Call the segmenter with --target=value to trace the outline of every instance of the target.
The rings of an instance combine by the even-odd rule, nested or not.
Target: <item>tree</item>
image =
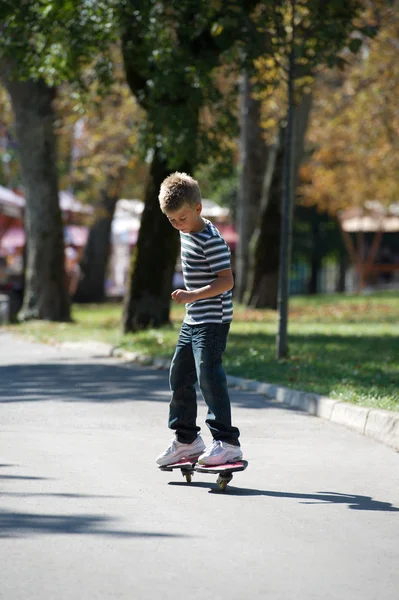
[[[346,252],[337,222],[327,212],[319,210],[316,206],[304,206],[298,201],[295,206],[294,213],[293,252],[296,264],[303,263],[310,266],[310,274],[306,284],[306,294],[317,294],[319,281],[324,259],[328,257],[334,259],[339,266],[339,271],[335,286],[336,292],[345,291],[345,282]]]
[[[138,128],[143,116],[125,81],[121,56],[118,49],[114,48],[112,54],[114,69],[112,84],[103,96],[99,98],[94,81],[90,86],[87,96],[83,100],[79,110],[70,85],[61,86],[57,108],[62,120],[60,136],[64,150],[63,156],[64,174],[62,179],[66,186],[73,189],[80,200],[93,206],[93,214],[90,225],[88,238],[80,265],[81,274],[76,292],[73,299],[78,302],[103,302],[105,298],[105,283],[111,243],[111,226],[117,202],[124,191],[141,190],[147,175],[147,166],[139,159],[138,142]],[[88,68],[84,78],[91,80],[91,69]]]
[[[159,326],[169,321],[170,294],[178,247],[178,236],[159,209],[157,196],[161,182],[173,169],[193,173],[198,166],[221,155],[220,141],[233,126],[236,120],[216,82],[217,68],[234,48],[239,40],[247,41],[257,32],[254,22],[249,17],[257,3],[248,1],[243,7],[241,2],[233,0],[226,5],[218,2],[200,3],[190,0],[171,1],[167,3],[151,0],[125,2],[121,8],[122,42],[127,82],[146,114],[145,145],[151,154],[151,167],[138,241],[132,260],[130,284],[124,307],[123,328],[125,332],[149,326]]]
[[[19,152],[23,179],[26,189],[25,228],[28,240],[28,253],[25,294],[21,318],[45,318],[51,320],[69,320],[69,300],[66,291],[66,282],[64,268],[64,249],[61,213],[58,203],[58,190],[56,168],[56,151],[54,129],[54,114],[53,110],[54,90],[43,81],[14,81],[9,71],[3,70],[3,79],[12,101],[16,122],[16,134],[19,144]]]
[[[264,174],[267,158],[267,148],[261,123],[261,101],[254,97],[253,88],[254,86],[248,70],[244,70],[241,77],[240,101],[241,105],[240,134],[240,185],[237,200],[236,218],[238,237],[236,256],[235,295],[239,301],[243,301],[248,286],[250,274],[250,246],[249,242],[254,233],[259,215],[262,193]]]
[[[277,309],[278,286],[280,258],[281,225],[282,205],[284,150],[285,123],[282,118],[273,141],[268,138],[265,169],[263,180],[261,199],[259,210],[258,226],[254,231],[250,244],[251,253],[248,304],[255,308],[266,308]],[[295,107],[295,138],[295,160],[294,173],[296,174],[304,153],[304,141],[311,105],[312,95],[308,93],[302,97],[299,105]]]
[[[319,79],[316,90],[314,111],[309,136],[310,157],[303,168],[301,191],[304,205],[317,206],[319,210],[327,211],[339,224],[341,211],[350,208],[366,214],[377,200],[381,207],[381,215],[392,203],[397,201],[399,190],[397,174],[399,170],[398,136],[399,118],[396,101],[399,89],[399,73],[397,57],[399,30],[399,17],[397,6],[385,3],[375,17],[375,25],[379,27],[377,35],[363,44],[363,50],[356,55],[346,57],[347,65],[344,72],[335,70]],[[381,238],[381,231],[375,232],[367,252],[361,230],[357,233],[357,240],[342,230],[350,257],[358,272],[360,280],[365,284],[368,272],[375,258]]]
[[[67,290],[64,266],[64,246],[61,214],[58,201],[58,181],[56,165],[55,120],[54,104],[57,83],[67,79],[79,79],[78,73],[85,61],[95,60],[94,70],[105,80],[108,74],[108,61],[99,49],[100,41],[107,42],[111,36],[112,3],[100,2],[95,3],[44,0],[40,2],[25,2],[16,7],[14,2],[7,0],[2,3],[0,10],[0,73],[13,105],[23,181],[25,186],[26,208],[25,223],[28,251],[25,296],[20,317],[24,319],[34,318],[65,321],[70,319],[70,305]]]
[[[305,59],[307,64],[306,75],[322,64],[332,65],[338,61],[338,53],[349,41],[350,36],[355,27],[354,19],[359,15],[361,5],[358,1],[342,3],[340,0],[321,4],[319,0],[310,0],[305,5],[299,0],[290,0],[290,30],[291,41],[289,45],[287,91],[287,122],[284,155],[285,184],[283,194],[278,305],[278,329],[276,345],[276,357],[279,359],[288,356],[288,319],[289,273],[291,257],[292,235],[292,218],[294,194],[294,149],[295,141],[293,137],[294,127],[295,82],[301,75],[301,59]],[[361,39],[360,44],[356,42],[352,49],[355,53],[361,45]],[[297,35],[306,34],[297,45]],[[314,37],[311,45],[307,42]]]
[[[273,23],[269,32],[269,50],[264,59],[269,67],[265,74],[266,96],[270,98],[277,83],[285,82],[284,106],[285,136],[283,159],[282,203],[282,221],[279,263],[279,284],[278,307],[279,321],[276,352],[278,359],[287,355],[288,290],[288,276],[290,264],[292,231],[292,218],[294,187],[296,180],[294,150],[295,114],[301,98],[318,68],[323,65],[331,66],[340,60],[339,52],[348,44],[352,33],[356,27],[355,20],[361,8],[361,2],[346,2],[338,1],[322,2],[318,0],[289,0],[275,3]],[[359,45],[356,39],[350,47],[358,49]],[[268,172],[269,182],[273,180]]]

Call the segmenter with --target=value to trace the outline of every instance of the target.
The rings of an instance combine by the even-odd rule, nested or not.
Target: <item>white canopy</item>
[[[25,206],[25,198],[22,196],[5,187],[0,186],[0,212],[9,216],[20,218],[22,217],[22,212]],[[67,191],[61,190],[59,193],[59,201],[61,210],[66,212],[83,213],[89,214],[92,213],[92,207],[81,203],[77,200],[73,194]]]
[[[378,201],[365,202],[365,207],[355,207],[344,210],[339,216],[343,230],[347,232],[375,232],[379,231],[386,232],[399,232],[399,203],[394,203],[386,207]]]
[[[0,185],[0,212],[8,216],[16,218],[21,218],[23,209],[25,204],[24,198],[20,196],[11,190],[7,188]]]

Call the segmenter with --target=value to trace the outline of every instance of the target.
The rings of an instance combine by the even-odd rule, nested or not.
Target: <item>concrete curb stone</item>
[[[254,391],[284,404],[318,417],[349,428],[361,434],[381,442],[399,451],[399,413],[358,406],[313,393],[295,390],[272,384],[262,383],[231,376],[227,376],[229,387],[236,387],[243,390]]]
[[[365,435],[391,446],[399,450],[399,413],[392,413],[388,411],[370,409],[365,428]]]
[[[256,392],[280,403],[346,427],[391,447],[399,451],[399,412],[393,412],[358,406],[313,393],[295,390],[274,384],[264,383],[253,380],[227,375],[227,382],[229,387],[236,388],[246,391]],[[159,369],[169,369],[170,359],[154,358],[135,352],[125,351],[121,348],[101,343],[97,345],[93,342],[89,344],[85,343],[81,345],[82,349],[101,350],[102,355],[107,354],[112,357],[120,358],[125,362],[137,363],[143,366],[153,366]],[[64,343],[59,346],[72,347],[70,343]],[[78,347],[78,342],[73,346]]]
[[[338,424],[344,425],[364,435],[367,420],[370,409],[364,407],[360,407],[343,402],[337,402],[333,407],[330,420]]]

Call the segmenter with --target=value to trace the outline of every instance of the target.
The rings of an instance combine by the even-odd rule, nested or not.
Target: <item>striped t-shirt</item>
[[[218,230],[212,223],[204,219],[206,226],[200,233],[180,233],[181,247],[181,260],[182,270],[185,286],[188,291],[196,290],[212,283],[217,277],[219,271],[231,268],[230,255],[230,249]],[[186,314],[184,322],[191,325],[207,323],[231,323],[233,314],[232,294],[231,290],[211,298],[203,299],[186,305]]]

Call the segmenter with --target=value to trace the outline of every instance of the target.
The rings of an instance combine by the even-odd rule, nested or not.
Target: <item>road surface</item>
[[[190,485],[179,474],[158,471],[154,460],[172,438],[166,425],[169,396],[166,371],[129,366],[91,350],[61,349],[29,343],[0,332],[0,599],[9,600],[207,599],[334,600],[398,600],[399,581],[399,452],[341,427],[265,400],[261,395],[231,390],[234,422],[240,428],[243,450],[250,467],[236,475],[225,493],[219,492],[213,475],[195,474]],[[203,426],[206,410],[201,401],[198,421]],[[206,442],[210,441],[208,430],[202,429]]]

